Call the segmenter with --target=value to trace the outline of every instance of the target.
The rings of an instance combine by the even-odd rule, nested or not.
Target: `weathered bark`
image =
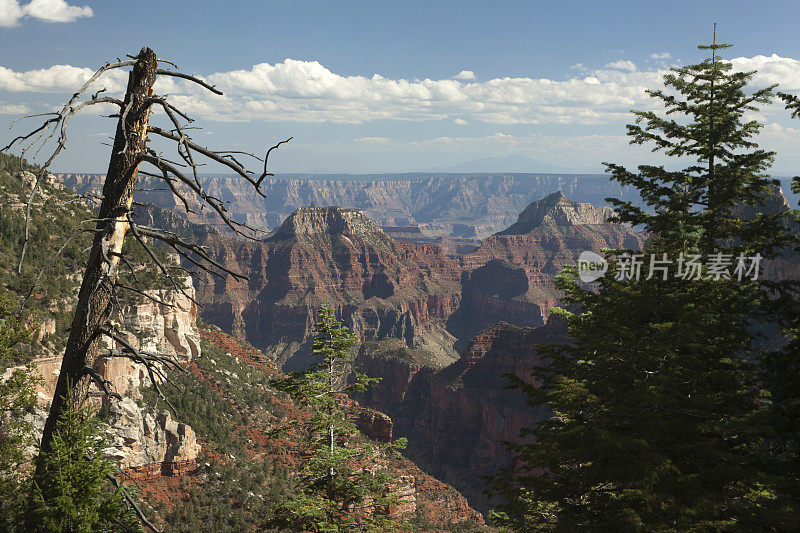
[[[100,330],[106,323],[110,314],[113,287],[117,280],[119,256],[128,227],[127,216],[132,204],[139,163],[146,149],[146,137],[151,104],[148,100],[157,76],[157,60],[155,52],[143,47],[129,76],[126,95],[117,128],[99,212],[96,232],[83,280],[55,392],[42,437],[41,452],[49,451],[56,422],[67,407],[76,407],[85,401],[92,380],[85,370],[93,367],[99,355]]]

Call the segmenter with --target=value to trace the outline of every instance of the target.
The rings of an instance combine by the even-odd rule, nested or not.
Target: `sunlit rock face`
[[[175,470],[195,460],[200,450],[200,446],[191,427],[173,420],[168,412],[151,413],[139,406],[135,400],[141,398],[141,387],[150,384],[146,368],[126,357],[100,357],[95,364],[95,371],[110,383],[110,389],[123,396],[122,400],[108,399],[96,388],[90,394],[90,401],[99,408],[102,402],[108,415],[107,424],[112,442],[105,452],[123,468],[143,467],[156,464],[156,469],[163,467],[165,472]],[[148,296],[163,303],[144,298],[137,303],[127,305],[112,319],[126,341],[138,350],[169,355],[185,364],[200,356],[200,340],[196,325],[197,307],[193,301],[195,292],[191,278],[186,277],[183,281],[183,291],[162,289],[147,291]],[[62,359],[60,355],[35,359],[34,366],[41,379],[37,385],[38,407],[29,418],[40,435],[43,430],[48,408],[54,394]],[[123,346],[104,336],[101,340],[101,350],[119,349]],[[52,329],[47,323],[41,329]]]
[[[139,467],[156,464],[161,465],[163,472],[168,474],[177,465],[195,461],[201,449],[194,432],[188,425],[173,420],[169,412],[164,410],[154,415],[141,409],[129,396],[121,400],[107,402],[108,410],[107,423],[112,430],[112,439],[109,447],[105,450],[106,454],[117,462],[121,468]]]
[[[122,325],[126,331],[133,332],[140,349],[147,351],[169,353],[185,363],[200,356],[199,335],[196,326],[197,310],[195,289],[191,278],[187,276],[183,281],[183,292],[173,289],[164,289],[147,291],[153,299],[142,299],[139,303],[124,307],[122,313]]]

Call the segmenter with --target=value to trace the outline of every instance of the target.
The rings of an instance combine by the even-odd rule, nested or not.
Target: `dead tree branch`
[[[95,93],[90,99],[75,105],[80,98],[88,89],[104,72],[114,69],[134,65],[137,60],[127,60],[113,63],[107,63],[96,71],[60,110],[54,114],[53,118],[46,120],[40,127],[25,135],[16,137],[6,146],[0,150],[5,151],[18,143],[22,143],[38,134],[34,139],[34,143],[40,139],[49,126],[53,125],[53,131],[47,138],[51,138],[60,128],[60,134],[56,147],[40,170],[28,199],[26,211],[25,236],[18,266],[18,273],[21,274],[25,254],[29,240],[29,231],[31,206],[38,191],[40,182],[50,165],[67,143],[66,130],[67,120],[85,107],[100,103],[110,103],[119,105],[123,103],[118,99],[108,97],[98,98],[98,95],[102,90]],[[24,157],[25,153],[33,144],[24,147],[20,157]],[[47,114],[39,114],[43,116]]]
[[[116,477],[110,474],[107,474],[106,478],[110,481],[115,488],[120,491],[128,506],[133,509],[140,521],[149,529],[155,533],[163,533],[163,530],[159,529],[149,521],[141,509],[122,484]]]
[[[95,370],[91,367],[85,365],[84,370],[85,374],[90,376],[92,379],[105,394],[110,397],[120,400],[122,399],[121,395],[117,393],[110,390],[111,382],[103,377]]]
[[[158,69],[157,72],[158,75],[163,75],[181,78],[192,82],[197,84],[218,95],[222,95],[224,94],[213,86],[208,84],[204,81],[196,77],[182,73],[163,69]]]
[[[272,151],[278,148],[283,144],[287,143],[293,139],[293,137],[289,137],[288,139],[279,142],[275,145],[271,146],[267,151],[264,160],[264,164],[263,171],[261,175],[256,182],[256,187],[259,187],[264,178],[268,176],[273,176],[273,173],[268,172],[268,162],[270,154]]]
[[[110,338],[122,346],[130,359],[143,365],[147,371],[152,385],[158,396],[165,401],[174,415],[177,416],[177,411],[173,405],[164,394],[160,386],[161,381],[165,381],[177,387],[160,368],[153,364],[158,361],[141,353],[121,335],[117,333],[108,327],[103,327],[98,331],[102,334]],[[159,379],[155,379],[157,375]]]

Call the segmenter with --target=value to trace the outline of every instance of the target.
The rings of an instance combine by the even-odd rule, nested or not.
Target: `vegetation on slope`
[[[275,503],[286,500],[292,493],[291,473],[297,470],[301,460],[300,437],[290,432],[280,437],[269,436],[272,430],[289,420],[309,420],[312,412],[297,406],[289,397],[272,386],[271,381],[280,375],[262,353],[242,341],[234,340],[213,325],[201,328],[203,356],[191,363],[189,373],[175,373],[171,376],[179,388],[167,387],[164,392],[177,409],[181,420],[193,427],[203,447],[196,469],[180,478],[152,478],[137,481],[143,490],[143,499],[151,504],[168,531],[177,532],[210,529],[217,531],[252,531],[265,520]],[[389,462],[390,471],[417,476],[417,513],[409,519],[409,528],[414,531],[477,531],[482,527],[474,521],[455,523],[458,512],[449,502],[464,502],[458,493],[421,472],[412,463],[401,457]],[[163,408],[152,390],[144,389],[144,403]]]

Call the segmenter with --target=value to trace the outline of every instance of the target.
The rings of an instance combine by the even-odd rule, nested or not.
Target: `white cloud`
[[[94,70],[87,68],[81,68],[68,65],[55,65],[45,69],[40,69],[23,72],[16,72],[4,67],[0,66],[0,90],[15,92],[40,92],[63,91],[74,91],[93,75]],[[118,91],[125,87],[125,81],[128,74],[124,71],[116,69],[104,74],[99,82],[99,87],[106,86],[109,91]]]
[[[17,0],[0,0],[0,27],[11,27],[16,26],[24,14],[22,9]]]
[[[390,79],[377,74],[370,76],[340,76],[317,62],[287,59],[276,64],[260,63],[249,69],[214,73],[205,77],[225,93],[223,97],[212,95],[187,82],[162,77],[155,87],[159,94],[169,93],[175,102],[191,113],[209,119],[221,121],[250,121],[260,119],[301,122],[361,123],[385,119],[420,121],[426,120],[457,119],[503,124],[569,123],[600,124],[627,112],[633,106],[645,106],[648,101],[644,89],[660,84],[660,73],[654,72],[595,71],[593,76],[557,81],[545,78],[510,77],[468,82],[453,79],[425,80]],[[92,69],[61,65],[21,73],[0,66],[0,91],[35,92],[73,91],[92,75]],[[122,69],[109,72],[96,87],[108,87],[110,92],[124,88],[126,72]]]
[[[359,138],[355,138],[356,142],[370,144],[391,144],[395,142],[393,139],[384,137],[363,137]]]
[[[670,53],[666,52],[663,52],[659,53],[653,53],[648,56],[652,59],[658,60],[662,60],[671,59],[672,57]]]
[[[454,123],[457,125],[466,125],[469,123],[465,120],[457,117],[457,118],[454,119]]]
[[[775,83],[779,84],[779,90],[790,91],[800,91],[800,60],[782,57],[774,54],[770,56],[757,55],[751,58],[740,57],[730,60],[735,71],[758,71],[753,79],[754,86],[760,86],[771,85]]]
[[[73,22],[80,17],[93,17],[93,10],[88,6],[79,7],[70,5],[64,0],[31,0],[28,4],[21,5],[18,0],[0,0],[0,27],[12,27],[18,25],[21,19],[27,16],[33,18],[49,22]]]
[[[475,73],[471,70],[462,70],[460,73],[455,76],[454,75],[454,79],[461,80],[473,80],[477,79]]]
[[[381,119],[432,120],[470,116],[477,120],[500,123],[600,123],[605,113],[627,112],[631,106],[647,101],[644,88],[660,83],[660,75],[636,73],[631,84],[620,78],[627,73],[612,70],[598,71],[594,77],[556,81],[545,78],[497,78],[481,82],[464,82],[452,79],[432,80],[389,79],[377,74],[370,76],[340,76],[317,62],[287,59],[277,64],[260,63],[250,69],[215,73],[206,77],[239,104],[226,109],[225,104],[214,104],[216,115],[233,113],[246,120],[258,118],[311,122],[324,121],[358,123]]]
[[[483,122],[495,124],[604,124],[630,119],[629,109],[656,109],[658,104],[646,95],[645,89],[661,87],[665,70],[638,70],[631,61],[616,61],[599,70],[581,73],[562,81],[540,77],[503,77],[486,80],[426,79],[421,80],[393,79],[376,74],[369,76],[344,76],[333,72],[318,62],[288,59],[273,64],[261,63],[247,69],[213,73],[203,77],[224,92],[224,96],[213,95],[184,80],[160,77],[155,92],[171,94],[172,101],[195,117],[219,121],[249,121],[262,120],[300,122],[364,123],[379,120],[450,120],[457,124]],[[49,68],[19,72],[0,66],[0,92],[61,92],[70,94],[92,75],[92,69],[57,64]],[[759,70],[754,80],[756,87],[780,81],[782,90],[800,92],[800,61],[775,55],[732,59],[736,70]],[[123,68],[107,73],[95,88],[107,87],[111,92],[123,90],[127,73]],[[778,111],[777,105],[764,112]]]
[[[4,104],[0,103],[0,114],[20,115],[31,112],[30,110],[26,105],[20,104]]]
[[[619,60],[605,64],[605,67],[610,69],[621,70],[631,72],[635,72],[637,69],[636,65],[632,61],[626,60]]]
[[[82,17],[93,17],[93,10],[88,6],[79,7],[70,5],[64,0],[33,0],[28,4],[22,7],[25,13],[31,17],[50,22],[72,22]]]
[[[781,148],[785,149],[788,148],[795,149],[800,139],[800,128],[796,128],[789,126],[785,126],[774,122],[766,123],[759,134],[758,142],[763,145],[762,147],[768,150],[772,149]]]

